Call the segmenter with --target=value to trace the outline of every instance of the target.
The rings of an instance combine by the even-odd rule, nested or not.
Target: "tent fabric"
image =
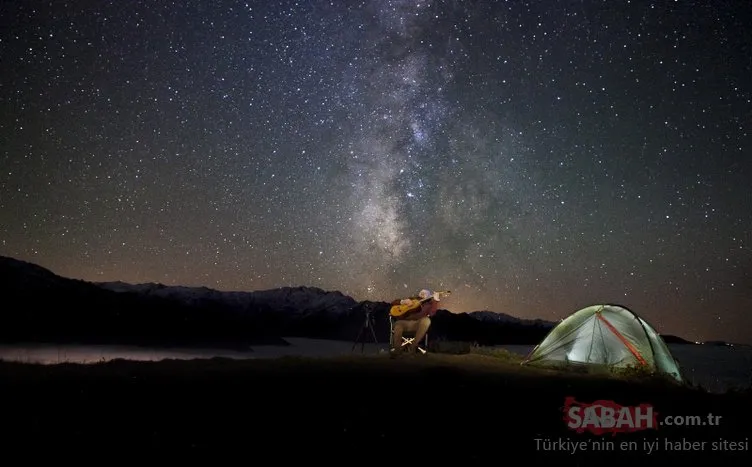
[[[655,372],[668,375],[681,382],[682,378],[679,368],[667,345],[651,325],[627,308],[619,305],[605,304],[607,305],[593,305],[580,309],[563,320],[549,332],[547,336],[533,350],[522,364],[603,366],[614,368],[623,368],[628,366],[645,367]]]

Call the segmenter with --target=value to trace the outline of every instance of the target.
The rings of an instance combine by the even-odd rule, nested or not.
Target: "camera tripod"
[[[374,320],[371,308],[367,308],[365,312],[365,318],[363,324],[360,329],[354,342],[351,350],[354,351],[359,341],[361,344],[361,352],[364,352],[365,343],[366,339],[366,334],[369,330],[373,340],[373,344],[378,344],[378,340],[375,333],[374,324]]]

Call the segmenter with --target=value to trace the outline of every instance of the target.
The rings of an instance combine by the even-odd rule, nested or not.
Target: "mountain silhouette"
[[[37,265],[6,257],[0,257],[0,296],[4,304],[0,317],[0,340],[6,343],[31,342],[46,342],[92,344],[130,344],[154,346],[218,346],[232,348],[242,348],[252,344],[287,344],[281,337],[266,332],[254,323],[223,311],[223,307],[208,303],[202,306],[187,306],[178,300],[131,291],[116,292],[89,282],[61,277]]]
[[[241,349],[264,344],[286,345],[285,337],[302,337],[353,341],[370,313],[378,342],[389,342],[388,302],[357,301],[341,292],[303,286],[248,292],[230,292],[201,287],[169,286],[157,283],[131,284],[123,282],[92,282],[62,277],[38,265],[7,257],[0,257],[0,296],[5,305],[0,313],[0,339],[4,342],[38,342],[116,344],[131,344],[153,346],[200,346]],[[430,333],[431,339],[470,342],[486,345],[516,344],[533,345],[541,341],[555,323],[542,320],[527,320],[488,310],[466,313],[454,313],[441,309],[434,318]]]

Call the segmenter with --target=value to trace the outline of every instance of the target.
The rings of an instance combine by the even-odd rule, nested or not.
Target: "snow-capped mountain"
[[[193,308],[220,307],[235,314],[246,315],[257,314],[261,312],[275,314],[277,318],[298,319],[314,316],[343,316],[360,305],[357,301],[336,291],[327,291],[313,287],[284,287],[276,289],[249,292],[221,291],[203,287],[168,286],[154,283],[130,284],[122,282],[95,283],[104,289],[119,293],[135,293],[145,297],[156,297],[173,301]]]
[[[471,316],[480,321],[498,323],[510,323],[523,325],[550,327],[555,325],[555,322],[538,319],[525,319],[512,316],[504,313],[485,310],[481,311],[470,312]]]
[[[6,305],[0,312],[0,340],[59,341],[160,344],[244,346],[266,342],[284,343],[283,336],[353,340],[363,325],[368,309],[377,335],[382,343],[389,337],[388,302],[357,301],[339,292],[303,286],[248,292],[219,291],[204,287],[169,286],[155,283],[131,284],[120,282],[95,283],[61,277],[37,265],[0,256],[0,296]],[[431,338],[487,344],[537,344],[554,324],[543,320],[528,320],[486,310],[469,313],[455,313],[439,309],[431,328]]]

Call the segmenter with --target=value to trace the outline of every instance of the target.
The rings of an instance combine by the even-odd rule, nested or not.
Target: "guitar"
[[[451,291],[440,291],[434,292],[434,295],[413,302],[409,304],[399,304],[393,305],[390,309],[390,315],[393,317],[400,317],[405,315],[420,308],[421,305],[425,302],[432,299],[435,296],[442,296],[451,294]]]

